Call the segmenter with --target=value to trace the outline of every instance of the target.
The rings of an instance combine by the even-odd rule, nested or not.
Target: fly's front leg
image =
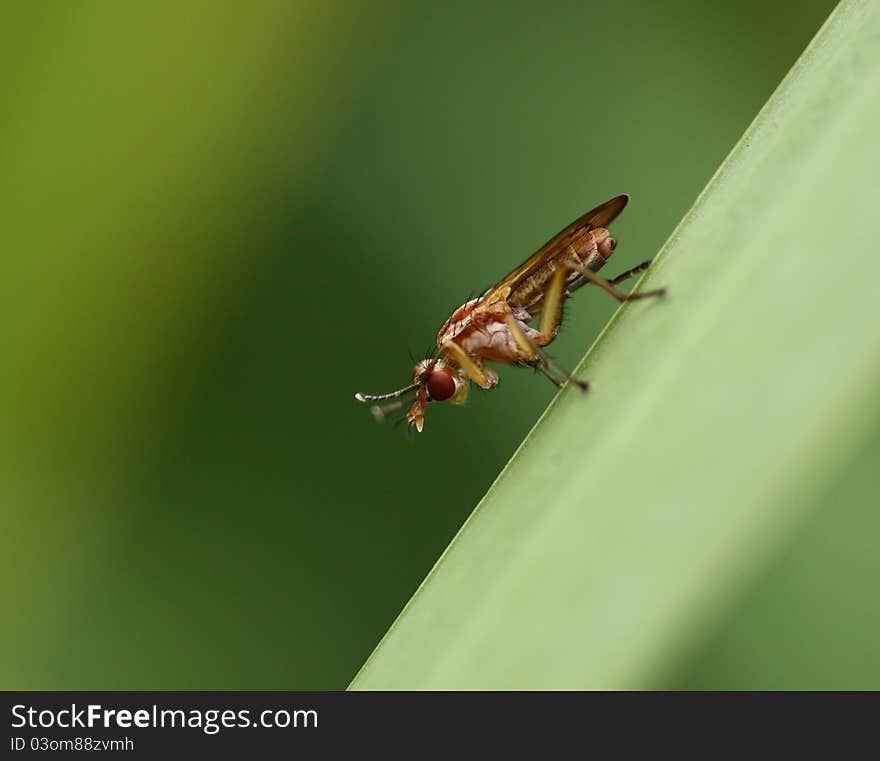
[[[451,357],[459,367],[463,369],[467,376],[483,389],[490,389],[498,383],[498,376],[492,371],[478,363],[457,344],[453,342],[448,342],[440,347],[441,352]]]

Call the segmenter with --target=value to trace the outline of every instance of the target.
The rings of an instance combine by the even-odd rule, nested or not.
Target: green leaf
[[[593,385],[587,397],[568,387],[555,399],[352,683],[352,689],[613,688],[676,686],[719,654],[713,648],[742,616],[765,616],[748,601],[768,590],[766,580],[791,553],[821,550],[822,540],[798,544],[808,524],[821,527],[835,506],[836,483],[854,467],[874,467],[877,458],[864,457],[866,442],[880,443],[880,246],[877,184],[880,154],[880,4],[844,1],[829,19],[666,244],[638,288],[669,287],[668,298],[622,305],[584,359],[577,373]],[[842,561],[848,551],[864,553],[862,573],[847,575],[847,589],[824,590],[859,602],[837,606],[827,648],[846,648],[846,631],[880,630],[880,615],[863,607],[880,569],[863,532],[878,530],[877,517],[863,512],[859,522],[831,523]],[[782,670],[773,687],[835,684],[832,670],[817,681]],[[834,572],[835,557],[828,557],[804,583]],[[818,624],[823,605],[806,587],[799,599],[816,602],[817,614],[803,625]],[[877,686],[880,675],[875,657],[864,677]],[[455,473],[447,473],[444,488],[455,498]],[[767,638],[750,639],[758,661]],[[872,498],[871,478],[854,503]],[[703,673],[703,687],[727,683]],[[639,214],[637,197],[626,214]]]

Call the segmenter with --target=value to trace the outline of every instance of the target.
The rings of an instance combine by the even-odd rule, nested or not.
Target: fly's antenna
[[[421,384],[417,382],[400,389],[386,394],[376,395],[370,395],[359,392],[355,393],[355,399],[361,402],[367,402],[382,401],[390,399],[394,399],[404,395],[418,390]]]

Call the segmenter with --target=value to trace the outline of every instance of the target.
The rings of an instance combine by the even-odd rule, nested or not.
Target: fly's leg
[[[665,288],[633,294],[625,294],[614,287],[614,283],[624,280],[644,268],[648,264],[646,263],[627,272],[612,281],[607,280],[591,270],[573,262],[564,262],[559,269],[568,269],[577,272],[590,282],[600,287],[619,302],[625,302],[639,300],[652,297],[662,296],[666,294]]]
[[[546,368],[542,362],[538,361],[534,366],[539,371],[555,385],[560,389],[564,387],[564,382],[560,380],[551,374]]]
[[[589,388],[589,384],[576,378],[555,363],[544,350],[523,333],[512,316],[508,315],[505,322],[520,348],[526,356],[526,361],[534,366],[558,387],[562,388],[566,379],[576,385],[585,393]]]
[[[648,260],[627,271],[609,281],[610,285],[616,285],[630,278],[631,277],[644,271],[649,267],[653,260]]]
[[[564,286],[567,273],[561,267],[555,273],[545,294],[540,321],[539,335],[534,341],[525,335],[511,314],[506,315],[506,323],[515,340],[529,362],[534,362],[539,370],[559,387],[564,384],[551,375],[550,370],[560,377],[573,383],[585,392],[589,389],[589,384],[574,377],[556,364],[541,347],[550,343],[556,335],[561,319],[561,309],[564,292]]]
[[[646,270],[653,261],[648,260],[610,280],[602,278],[594,273],[592,278],[585,274],[585,270],[572,263],[567,266],[583,275],[584,279],[579,280],[567,289],[567,295],[570,295],[579,288],[589,283],[599,284],[596,279],[604,281],[608,285],[612,287]],[[635,294],[628,296],[619,292],[615,294],[613,289],[610,294],[619,301],[634,300],[647,297],[665,295],[667,289],[659,289],[641,294]],[[609,289],[600,285],[605,291]]]
[[[533,340],[524,334],[511,315],[506,316],[507,326],[529,362],[535,363],[539,370],[553,382],[560,386],[559,381],[550,374],[551,370],[561,377],[574,383],[585,391],[589,388],[588,383],[576,379],[553,362],[541,348],[549,344],[555,337],[561,321],[563,299],[567,295],[565,284],[569,271],[574,270],[585,278],[573,290],[585,283],[589,282],[599,286],[620,302],[633,301],[646,298],[665,295],[667,289],[658,289],[641,293],[627,295],[618,290],[615,285],[646,269],[651,264],[650,259],[609,281],[581,265],[570,262],[563,262],[556,270],[545,292],[541,313],[538,337]]]
[[[482,366],[469,355],[457,344],[453,342],[448,342],[440,347],[441,352],[451,357],[464,371],[470,379],[483,389],[490,389],[499,382],[497,375],[491,370]]]

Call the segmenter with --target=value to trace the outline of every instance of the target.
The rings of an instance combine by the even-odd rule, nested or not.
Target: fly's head
[[[398,410],[407,404],[411,394],[416,395],[406,417],[408,424],[415,427],[420,433],[423,429],[425,408],[429,402],[450,401],[454,404],[462,404],[467,396],[468,383],[466,377],[460,369],[451,365],[442,356],[420,361],[413,369],[413,383],[396,391],[380,395],[355,394],[356,399],[363,402],[395,400],[383,405],[375,405],[371,408],[375,417],[381,421],[391,412]]]
[[[450,401],[454,404],[462,404],[467,393],[467,379],[458,368],[451,367],[442,357],[419,362],[413,369],[413,377],[417,387],[416,398],[407,415],[407,422],[421,432],[423,428],[425,407],[429,402]]]

